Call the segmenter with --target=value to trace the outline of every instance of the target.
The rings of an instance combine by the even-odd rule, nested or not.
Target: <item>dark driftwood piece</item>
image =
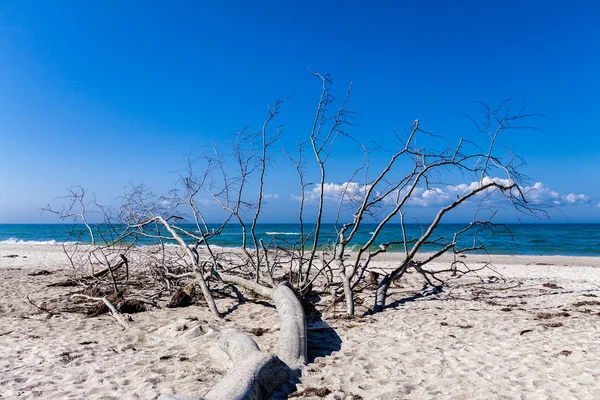
[[[112,317],[120,324],[126,329],[130,327],[127,319],[120,313],[117,310],[110,302],[106,297],[93,297],[81,294],[73,294],[70,298],[83,298],[89,300],[100,301],[104,303],[109,310]]]
[[[170,303],[166,306],[169,308],[186,307],[194,303],[195,288],[192,282],[183,288],[178,288],[172,297]]]

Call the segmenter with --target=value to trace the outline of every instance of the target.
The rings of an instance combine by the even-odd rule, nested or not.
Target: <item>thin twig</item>
[[[75,294],[71,296],[71,299],[78,298],[83,298],[89,300],[98,301],[102,301],[106,305],[110,312],[112,317],[116,319],[125,329],[129,329],[129,324],[126,318],[120,313],[117,310],[110,302],[106,297],[93,297],[81,294]]]

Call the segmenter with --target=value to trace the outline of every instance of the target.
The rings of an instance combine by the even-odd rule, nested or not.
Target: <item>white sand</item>
[[[304,368],[298,393],[310,388],[327,388],[332,392],[325,398],[404,399],[600,399],[600,305],[573,306],[579,301],[600,301],[600,259],[581,257],[529,257],[493,256],[494,268],[505,280],[489,279],[493,271],[480,272],[483,282],[473,276],[453,280],[442,294],[401,302],[420,288],[413,273],[400,288],[393,288],[390,303],[392,307],[377,315],[351,319],[341,318],[343,304],[334,312],[323,313],[323,322],[309,327],[309,356],[312,362]],[[0,245],[0,399],[155,399],[161,392],[203,396],[230,366],[228,359],[217,347],[215,329],[230,327],[245,331],[260,327],[269,329],[268,333],[255,338],[263,351],[274,350],[277,341],[278,321],[275,309],[248,302],[235,308],[236,302],[230,299],[219,300],[219,309],[236,308],[223,320],[215,320],[204,306],[195,306],[179,309],[160,309],[133,315],[132,327],[125,331],[108,315],[92,318],[72,313],[63,313],[50,317],[27,302],[26,296],[49,309],[66,304],[67,295],[77,288],[45,287],[68,276],[68,264],[60,246],[40,245]],[[379,261],[382,269],[394,264],[395,255],[387,254]],[[481,265],[488,258],[469,255],[466,259],[471,266]],[[537,320],[539,313],[565,313],[569,315]],[[50,275],[32,276],[28,274],[43,269],[56,272]],[[369,298],[361,310],[371,306]],[[544,287],[551,282],[558,287]]]

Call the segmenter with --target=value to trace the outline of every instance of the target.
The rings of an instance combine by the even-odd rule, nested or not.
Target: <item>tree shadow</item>
[[[427,284],[425,284],[419,293],[415,293],[411,296],[405,297],[392,302],[385,306],[385,308],[395,308],[403,304],[416,301],[418,299],[426,298],[427,296],[431,298],[427,300],[439,300],[439,298],[430,296],[434,296],[441,293],[443,291],[441,287],[437,286],[430,286]]]
[[[309,325],[307,332],[307,351],[308,363],[313,363],[319,357],[323,357],[330,356],[332,353],[341,349],[342,340],[333,328],[328,325],[325,321],[319,321]]]
[[[255,298],[249,298],[243,295],[236,286],[230,284],[219,290],[217,289],[213,289],[213,292],[218,293],[223,296],[239,300],[231,306],[225,311],[222,314],[224,317],[230,315],[235,311],[242,305],[248,303],[252,303],[261,305],[268,308],[276,308],[273,304],[267,301]],[[231,295],[226,292],[227,289],[231,290],[235,295]]]
[[[330,355],[335,351],[339,351],[341,348],[342,340],[334,329],[326,322],[322,320],[322,313],[313,305],[319,301],[318,295],[314,295],[311,299],[303,299],[302,304],[305,312],[307,323],[307,363],[313,363],[317,357],[325,357]]]

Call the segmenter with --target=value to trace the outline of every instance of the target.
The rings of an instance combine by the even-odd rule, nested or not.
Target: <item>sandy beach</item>
[[[357,317],[349,318],[343,314],[343,303],[335,309],[321,310],[321,321],[309,322],[309,364],[303,367],[301,381],[289,398],[374,399],[600,399],[600,258],[586,257],[478,256],[470,255],[464,260],[470,265],[480,265],[492,259],[493,269],[451,280],[443,293],[419,293],[417,277],[411,274],[393,290],[388,308],[380,314],[360,316],[371,306],[369,298],[359,308]],[[90,317],[77,313],[57,311],[69,304],[69,295],[78,288],[46,286],[68,277],[68,263],[60,245],[2,244],[0,252],[0,399],[155,399],[162,393],[203,396],[231,366],[228,358],[216,345],[219,329],[233,328],[250,333],[264,352],[276,346],[279,323],[275,309],[264,302],[239,302],[227,297],[218,299],[219,309],[230,311],[223,320],[216,320],[203,304],[173,309],[163,307],[133,315],[130,328],[124,331],[109,315]],[[389,268],[398,256],[388,252],[377,261],[380,268]],[[46,269],[46,275],[31,275]],[[33,303],[49,311],[40,310],[29,302]]]

